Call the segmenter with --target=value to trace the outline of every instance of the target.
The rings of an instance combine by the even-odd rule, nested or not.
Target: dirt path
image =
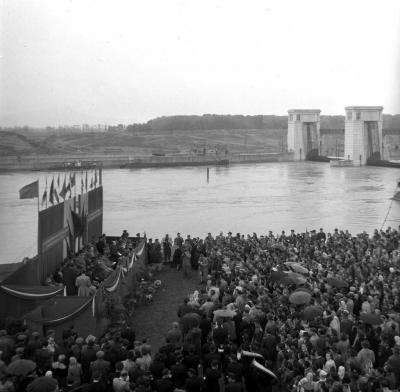
[[[160,346],[164,344],[166,332],[171,328],[171,323],[177,320],[177,311],[185,296],[200,288],[197,271],[193,271],[191,278],[183,278],[183,273],[170,268],[169,266],[163,266],[164,270],[156,275],[156,279],[162,280],[162,288],[155,293],[153,303],[149,305],[141,305],[136,311],[132,319],[132,324],[136,334],[136,339],[141,340],[146,338],[152,348],[152,352],[156,352]]]

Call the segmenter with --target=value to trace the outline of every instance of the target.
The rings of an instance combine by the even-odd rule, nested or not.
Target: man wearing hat
[[[107,383],[109,374],[111,369],[111,365],[109,361],[104,360],[104,352],[100,350],[96,354],[97,359],[95,361],[91,362],[90,368],[91,372],[91,374],[93,374],[97,372],[101,375],[101,380],[105,383]]]

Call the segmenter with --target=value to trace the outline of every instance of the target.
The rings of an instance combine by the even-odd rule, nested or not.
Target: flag
[[[31,198],[39,197],[39,191],[38,180],[36,180],[36,181],[25,186],[19,190],[19,198],[22,199],[33,199]]]
[[[66,193],[70,192],[69,193],[69,198],[71,198],[72,194],[71,185],[69,182],[66,188]]]
[[[53,178],[50,186],[49,193],[49,200],[51,204],[54,204],[54,176]]]
[[[93,177],[91,177],[90,185],[90,189],[93,188],[94,184],[93,183]]]
[[[99,170],[99,185],[102,185],[102,167],[100,167]]]
[[[57,202],[58,204],[59,202],[59,197],[56,189],[54,187],[54,197]]]
[[[60,185],[60,176],[58,173],[57,182],[57,186],[59,189]]]
[[[75,236],[79,236],[83,234],[83,225],[82,218],[75,212],[71,210],[72,219],[73,223],[74,234]]]
[[[76,182],[75,173],[73,173],[72,177],[70,174],[70,179],[71,189],[75,186]]]
[[[42,207],[43,207],[43,206],[47,200],[47,190],[46,188],[43,194],[41,203]]]
[[[94,185],[97,186],[97,179],[98,181],[97,174],[97,169],[95,169],[95,170]]]
[[[63,185],[61,190],[59,194],[65,201],[65,199],[66,195],[68,190],[67,191],[66,181],[66,177],[65,175]]]
[[[81,194],[83,194],[84,190],[84,183],[83,178],[83,174],[82,172],[81,181]]]

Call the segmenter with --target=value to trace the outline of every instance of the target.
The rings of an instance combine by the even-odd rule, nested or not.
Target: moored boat
[[[330,160],[330,166],[333,167],[351,167],[353,166],[353,162],[352,160],[348,160],[334,159],[335,160]]]

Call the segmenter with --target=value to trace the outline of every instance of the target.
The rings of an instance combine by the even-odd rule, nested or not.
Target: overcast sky
[[[34,126],[89,123],[122,123],[143,122],[157,116],[179,114],[286,114],[288,108],[320,108],[323,114],[343,114],[346,105],[382,105],[386,113],[400,113],[400,0],[334,0],[330,1],[312,0],[294,1],[272,0],[180,0],[139,1],[31,0],[0,0],[1,7],[0,108],[0,125],[30,125]]]

